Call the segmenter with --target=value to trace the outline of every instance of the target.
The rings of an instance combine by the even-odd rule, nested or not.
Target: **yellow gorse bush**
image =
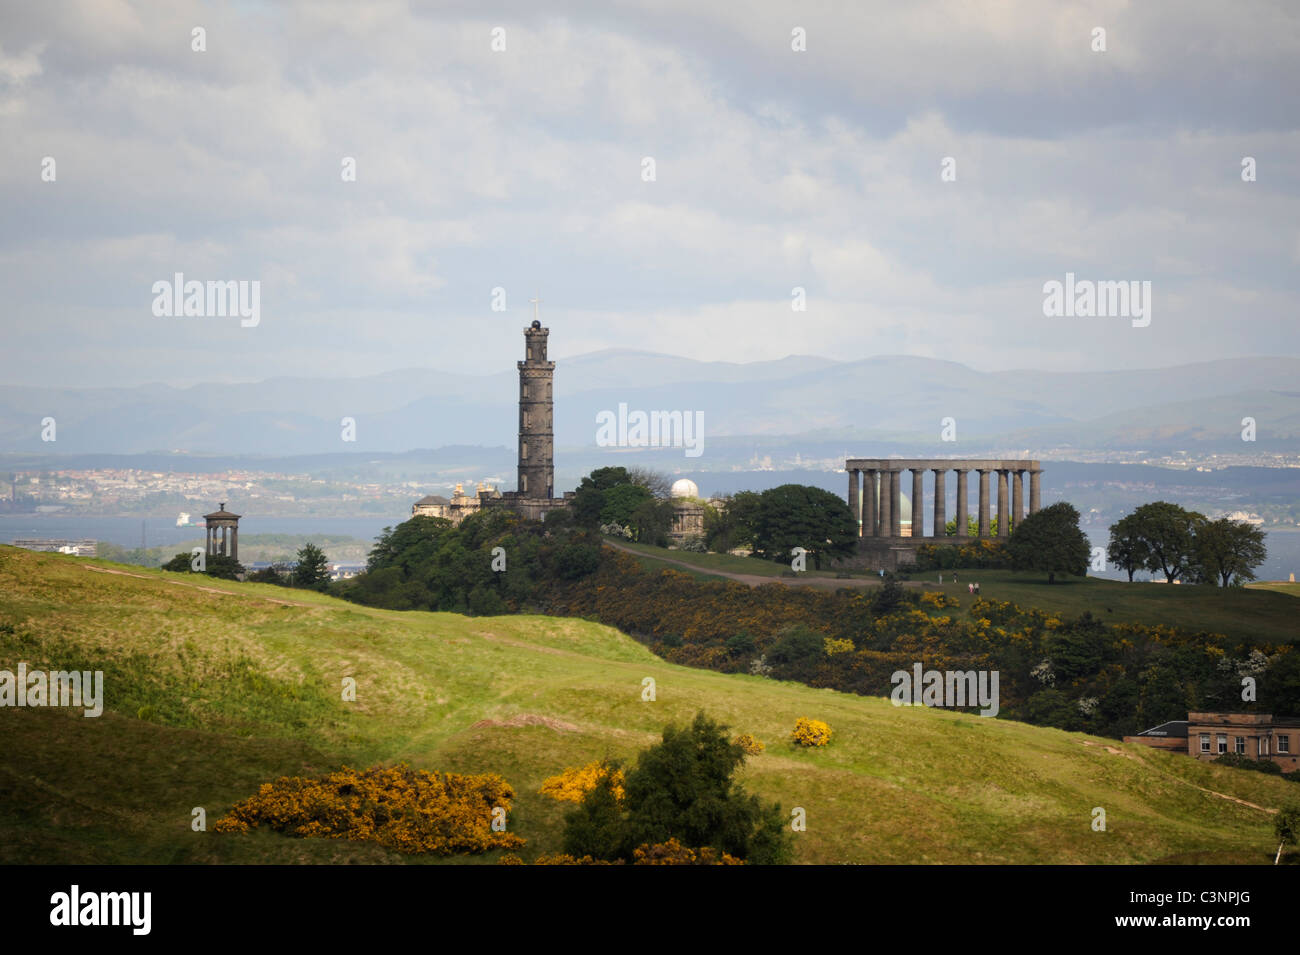
[[[465,775],[414,770],[404,764],[389,768],[374,767],[360,772],[346,767],[318,778],[285,777],[262,785],[256,795],[235,805],[213,828],[218,832],[246,832],[264,825],[273,830],[299,836],[373,841],[399,852],[440,854],[473,853],[523,846],[525,839],[504,831],[492,831],[494,809],[508,814],[514,791],[498,774]]]
[[[587,792],[591,791],[603,777],[611,773],[615,799],[622,801],[624,794],[623,784],[624,776],[622,771],[611,767],[603,761],[598,761],[576,768],[567,768],[560,774],[547,778],[543,783],[540,790],[542,794],[561,801],[581,802]]]
[[[748,755],[756,755],[760,754],[764,751],[765,747],[763,743],[750,734],[746,733],[738,736],[733,740],[734,744],[740,746],[743,751]]]
[[[824,638],[824,648],[825,652],[828,656],[832,656],[842,653],[849,653],[854,651],[855,647],[852,641],[848,639],[834,638]]]
[[[832,733],[830,726],[823,721],[801,717],[797,721],[791,736],[792,741],[796,744],[808,747],[819,746],[824,746],[829,743]]]

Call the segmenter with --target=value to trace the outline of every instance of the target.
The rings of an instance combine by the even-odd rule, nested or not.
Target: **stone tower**
[[[518,470],[517,497],[548,500],[553,497],[554,479],[553,454],[553,380],[555,363],[547,360],[547,342],[549,331],[536,319],[524,331],[526,342],[526,359],[517,363],[520,381]]]

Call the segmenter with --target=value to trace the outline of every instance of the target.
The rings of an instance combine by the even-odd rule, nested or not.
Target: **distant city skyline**
[[[301,2],[177,3],[10,4],[0,16],[0,330],[0,380],[12,385],[101,386],[370,375],[414,366],[488,375],[513,364],[537,296],[557,361],[613,347],[746,363],[803,354],[853,360],[895,353],[957,361],[980,370],[1133,370],[1227,357],[1300,355],[1300,109],[1300,13],[1286,2],[1053,5],[1033,2],[791,5],[765,1],[714,10],[686,0],[632,0],[610,9],[506,0],[489,11],[457,1],[427,9]],[[179,274],[217,293],[218,314],[184,317],[181,291],[156,292]],[[1096,302],[1045,306],[1046,286],[1077,282]],[[1131,320],[1105,283],[1137,283],[1145,313]]]

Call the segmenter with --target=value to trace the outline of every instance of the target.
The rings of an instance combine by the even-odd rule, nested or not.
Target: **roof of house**
[[[415,506],[446,505],[450,503],[447,498],[437,495],[429,495],[415,502]]]
[[[1188,734],[1188,720],[1166,722],[1137,734],[1144,737],[1157,737],[1186,738]]]

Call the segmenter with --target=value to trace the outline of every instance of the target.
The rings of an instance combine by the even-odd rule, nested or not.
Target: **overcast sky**
[[[844,360],[900,353],[957,360],[981,369],[1133,369],[1229,356],[1300,354],[1300,3],[913,1],[891,4],[697,0],[227,3],[46,0],[0,7],[0,382],[59,386],[254,380],[278,375],[353,376],[419,366],[483,374],[514,366],[537,291],[554,358],[614,347],[741,362],[808,353]],[[1044,317],[1044,284],[1069,272],[1081,279],[1151,281],[1151,324],[1141,329],[1125,318]],[[188,279],[260,281],[260,320],[155,317],[152,286],[179,271]],[[807,311],[791,310],[792,288],[806,289]],[[1255,158],[1257,181],[1242,181],[1242,157]],[[356,158],[356,182],[342,181],[343,157]],[[507,311],[492,311],[493,288],[505,288]],[[941,180],[943,158],[955,159],[956,181]],[[42,180],[44,157],[54,157],[55,181]],[[206,52],[194,51],[193,28],[205,30]],[[505,51],[493,51],[493,28],[504,29]],[[806,34],[806,51],[791,49],[796,27]],[[655,160],[655,181],[643,180],[644,157]]]

